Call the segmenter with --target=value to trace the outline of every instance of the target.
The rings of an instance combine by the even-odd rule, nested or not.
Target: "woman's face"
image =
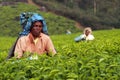
[[[90,33],[90,31],[88,30],[87,31],[86,29],[85,34],[87,37]]]
[[[36,22],[35,22],[31,30],[31,32],[34,37],[38,37],[40,33],[42,30],[42,23],[38,21]]]

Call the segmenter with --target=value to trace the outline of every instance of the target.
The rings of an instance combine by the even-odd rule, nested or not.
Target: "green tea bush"
[[[109,30],[93,31],[94,37],[95,35],[95,40],[91,41],[82,41],[78,43],[76,43],[74,42],[74,38],[80,34],[82,33],[78,33],[69,35],[55,35],[51,36],[51,38],[54,44],[58,54],[52,57],[45,55],[38,56],[38,59],[36,60],[31,60],[27,57],[28,58],[15,59],[14,57],[8,60],[6,60],[6,57],[8,54],[9,49],[14,41],[15,41],[15,38],[0,37],[0,46],[1,44],[0,53],[0,80],[25,80],[119,80],[120,78],[120,46],[119,48],[120,42],[120,32],[119,28],[118,30]]]

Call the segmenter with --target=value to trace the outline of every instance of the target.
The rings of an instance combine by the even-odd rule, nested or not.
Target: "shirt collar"
[[[32,34],[30,33],[29,32],[28,36],[31,42],[35,41],[34,40],[34,38]],[[40,33],[39,37],[37,38],[41,38],[43,34],[44,33]]]

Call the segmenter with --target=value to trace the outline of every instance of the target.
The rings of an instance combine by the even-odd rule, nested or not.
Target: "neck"
[[[33,38],[35,39],[39,37],[40,36],[40,32],[39,34],[32,34]]]

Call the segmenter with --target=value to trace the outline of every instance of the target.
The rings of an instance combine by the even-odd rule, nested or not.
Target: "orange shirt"
[[[37,39],[38,40],[34,40],[34,39],[31,33],[30,32],[27,36],[23,36],[18,39],[15,49],[15,53],[14,51],[16,57],[18,58],[22,57],[22,56],[24,52],[37,53],[41,55],[41,54],[46,53],[50,53],[50,52],[54,54],[56,54],[56,49],[55,51],[54,46],[49,36],[42,33],[40,35]]]

